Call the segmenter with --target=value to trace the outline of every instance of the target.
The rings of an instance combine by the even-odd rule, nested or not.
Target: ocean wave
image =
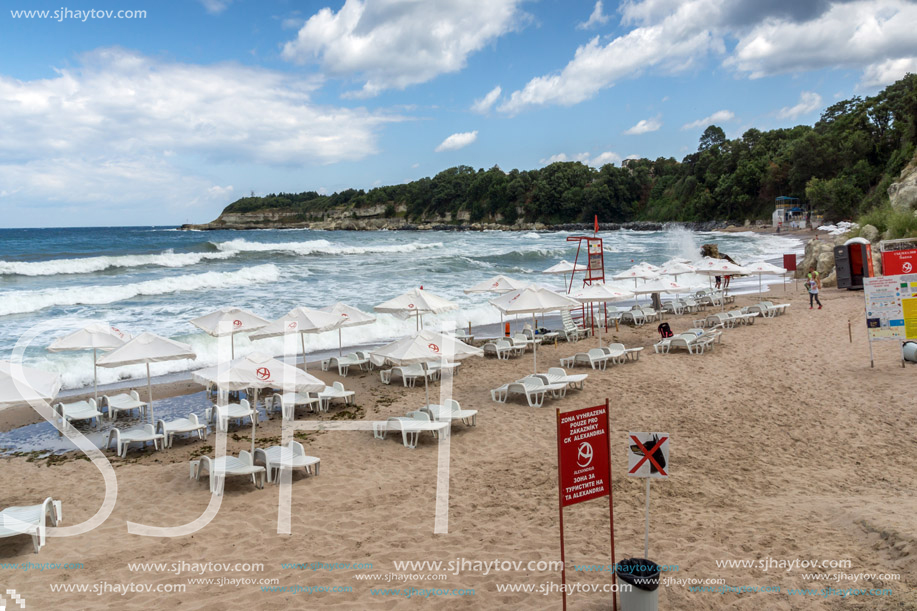
[[[243,252],[284,252],[302,256],[313,255],[343,255],[383,253],[409,253],[424,249],[444,247],[442,242],[398,244],[390,245],[356,246],[346,246],[335,244],[323,239],[298,242],[252,242],[242,238],[221,242],[210,242],[220,252],[230,253]]]
[[[280,279],[280,272],[274,264],[257,265],[230,272],[209,272],[176,276],[122,285],[83,286],[23,291],[11,291],[0,293],[0,316],[5,315],[35,312],[51,307],[82,305],[99,305],[112,303],[146,295],[158,295],[207,289],[217,289],[235,286],[243,286],[254,283],[274,282]]]
[[[176,253],[170,249],[156,254],[137,255],[103,256],[22,262],[14,261],[0,261],[0,275],[42,276],[96,273],[107,269],[149,266],[156,266],[174,268],[183,267],[197,264],[205,260],[219,260],[231,258],[237,254],[236,252],[206,252]]]

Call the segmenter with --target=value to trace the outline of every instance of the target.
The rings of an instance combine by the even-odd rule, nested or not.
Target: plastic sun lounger
[[[369,358],[361,353],[352,353],[339,357],[334,357],[321,361],[321,367],[323,371],[327,371],[333,366],[337,366],[340,377],[346,377],[351,366],[358,366],[362,370],[367,370],[369,363]]]
[[[240,422],[246,418],[256,418],[256,412],[252,409],[248,400],[243,399],[237,404],[230,404],[222,406],[218,405],[205,410],[205,417],[208,422],[214,423],[218,430],[227,430],[229,421],[234,420]]]
[[[665,351],[666,353],[670,352],[672,348],[685,348],[691,354],[702,354],[708,342],[692,333],[683,333],[675,336],[671,338]]]
[[[126,457],[129,445],[133,443],[140,443],[142,448],[148,442],[152,442],[155,450],[159,450],[159,441],[165,438],[164,434],[156,432],[152,424],[146,424],[141,428],[136,428],[124,431],[114,428],[110,430],[106,448],[110,447],[114,441],[118,455],[123,458]]]
[[[499,359],[507,359],[511,356],[520,356],[525,349],[517,346],[504,339],[499,339],[494,342],[485,343],[482,347],[485,356],[491,354],[495,356]]]
[[[191,462],[191,474],[192,478],[199,480],[205,470],[209,475],[210,492],[222,496],[226,476],[251,476],[253,484],[259,488],[263,488],[264,484],[265,466],[255,466],[251,455],[248,451],[242,450],[238,457],[228,456],[212,459],[208,456],[203,456],[199,459]]]
[[[0,511],[0,538],[22,535],[31,535],[35,554],[39,552],[41,547],[45,545],[47,522],[50,520],[52,526],[58,526],[62,521],[62,503],[49,497],[43,503],[38,505],[9,507]]]
[[[643,310],[638,309],[622,312],[621,323],[630,323],[636,326],[643,326],[646,322],[646,317]]]
[[[582,390],[584,387],[584,381],[588,378],[588,374],[567,374],[563,368],[551,367],[546,374],[532,374],[527,377],[538,377],[546,384],[566,384],[569,388]]]
[[[393,367],[388,370],[384,370],[380,371],[380,376],[383,383],[390,384],[393,378],[397,377],[401,377],[404,387],[415,387],[417,381],[425,376],[431,381],[436,379],[437,372],[428,368],[425,372],[421,365],[417,364],[415,365]]]
[[[304,468],[307,474],[318,476],[320,467],[320,458],[306,455],[303,445],[296,441],[292,441],[286,446],[272,446],[265,449],[259,448],[255,450],[254,459],[254,465],[265,467],[267,482],[279,483],[279,478],[282,469]]]
[[[103,408],[107,408],[109,420],[115,420],[120,412],[125,411],[129,413],[134,410],[138,410],[140,418],[143,416],[148,406],[146,402],[141,401],[137,392],[133,390],[128,393],[123,393],[113,396],[103,395],[101,404]]]
[[[342,399],[346,405],[353,405],[355,398],[355,392],[346,390],[341,382],[335,381],[332,386],[326,386],[325,389],[317,394],[317,398],[319,401],[319,410],[327,412],[333,399]]]
[[[548,393],[557,398],[565,396],[567,383],[546,384],[541,378],[527,377],[491,390],[492,399],[494,402],[505,403],[510,394],[520,394],[525,396],[527,402],[530,407],[541,407]]]
[[[461,420],[466,426],[476,426],[476,420],[477,410],[463,410],[458,402],[452,399],[448,399],[445,405],[427,405],[419,410],[428,413],[433,421],[443,422],[447,422],[455,420]]]
[[[384,422],[373,422],[373,429],[374,437],[378,439],[385,439],[387,431],[400,431],[402,435],[402,441],[404,446],[410,449],[415,449],[421,432],[432,432],[434,438],[439,439],[448,433],[451,422],[433,422],[428,412],[418,410],[410,413],[405,417],[392,417]]]
[[[295,407],[306,406],[310,412],[321,411],[321,399],[307,394],[295,393],[276,393],[265,399],[266,408],[269,414],[280,411],[283,419],[289,420],[295,418]]]
[[[93,427],[96,428],[100,425],[103,414],[98,410],[95,400],[91,399],[70,404],[57,403],[55,409],[65,424],[76,421],[85,420],[94,420]]]
[[[200,423],[196,414],[190,413],[188,418],[181,418],[169,421],[158,420],[156,424],[156,432],[164,435],[164,447],[171,448],[174,436],[181,434],[196,434],[199,439],[203,440],[208,425]]]
[[[612,343],[600,349],[611,358],[608,359],[613,363],[624,363],[627,357],[627,350],[623,344],[617,343]]]
[[[523,352],[530,346],[534,347],[535,344],[540,344],[542,340],[537,338],[533,340],[523,333],[515,333],[510,340],[513,346],[522,347]]]
[[[594,369],[601,370],[605,370],[609,361],[613,358],[602,349],[595,348],[588,351],[589,352],[578,353],[570,357],[560,359],[560,363],[562,367],[573,367],[579,364],[588,364]]]

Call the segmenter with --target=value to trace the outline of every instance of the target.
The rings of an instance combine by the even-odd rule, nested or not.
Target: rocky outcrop
[[[909,211],[917,208],[917,156],[903,169],[898,180],[890,185],[887,191],[891,205],[895,209],[901,211]]]
[[[820,277],[825,278],[834,272],[834,268],[835,264],[833,250],[834,244],[830,242],[819,240],[816,238],[809,241],[806,245],[803,260],[797,267],[796,278],[805,278],[809,270],[814,266]]]

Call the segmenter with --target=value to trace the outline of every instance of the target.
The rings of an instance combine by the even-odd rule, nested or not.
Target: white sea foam
[[[345,246],[334,244],[324,239],[299,242],[253,242],[240,238],[223,242],[212,243],[219,251],[228,253],[239,252],[286,252],[298,255],[329,254],[334,255],[344,255],[382,253],[408,253],[423,249],[439,248],[443,246],[443,242],[419,243],[410,243],[387,245],[357,246]]]
[[[210,272],[169,277],[129,284],[117,285],[83,286],[23,291],[7,291],[0,293],[0,315],[28,313],[55,306],[96,305],[112,303],[143,295],[157,295],[206,289],[217,289],[229,286],[240,286],[253,283],[274,282],[280,279],[280,272],[273,263],[245,268],[231,272]]]
[[[238,252],[203,252],[175,253],[171,249],[155,254],[87,257],[83,258],[54,259],[42,261],[0,261],[0,275],[47,276],[53,275],[93,273],[112,268],[124,268],[146,266],[155,266],[176,268],[194,265],[206,260],[222,260],[235,256]]]

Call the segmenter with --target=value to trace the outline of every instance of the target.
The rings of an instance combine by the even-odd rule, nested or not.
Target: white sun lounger
[[[594,369],[604,370],[607,366],[608,361],[613,358],[603,350],[598,348],[595,348],[583,353],[578,353],[570,357],[560,358],[560,363],[561,367],[573,367],[579,364],[588,364]]]
[[[137,392],[132,390],[128,393],[123,393],[113,396],[103,395],[101,404],[103,408],[107,408],[109,420],[115,420],[119,413],[123,411],[130,412],[134,410],[138,410],[138,415],[142,418],[148,406],[146,402],[141,401]]]
[[[306,393],[276,393],[269,397],[265,398],[266,409],[269,414],[280,411],[283,419],[289,420],[295,418],[295,407],[307,407],[310,412],[321,411],[321,400]]]
[[[551,393],[552,397],[559,398],[566,394],[567,383],[546,384],[541,378],[527,377],[491,390],[492,399],[494,402],[505,403],[510,394],[520,394],[525,396],[527,402],[530,407],[541,407],[548,393]]]
[[[182,434],[196,434],[202,441],[205,437],[207,425],[200,423],[196,414],[190,413],[188,418],[181,418],[169,421],[158,420],[156,424],[156,432],[164,435],[164,447],[171,448],[174,436]]]
[[[685,348],[691,354],[702,354],[707,344],[706,340],[692,333],[683,333],[670,338],[668,345],[665,351],[666,353],[670,352],[672,348]]]
[[[50,520],[52,526],[58,526],[62,521],[62,502],[48,497],[43,503],[38,505],[9,507],[0,511],[0,538],[22,535],[31,535],[35,554],[39,552],[41,547],[45,545],[47,522]]]
[[[610,361],[614,363],[624,363],[627,357],[627,350],[623,344],[617,343],[613,343],[601,348],[602,351],[610,357]]]
[[[159,441],[164,439],[165,435],[161,433],[157,433],[152,424],[146,424],[141,428],[135,428],[124,431],[114,428],[110,430],[106,448],[110,447],[114,441],[118,455],[123,458],[126,457],[128,448],[131,443],[140,443],[142,448],[148,442],[152,442],[155,450],[159,450]]]
[[[363,370],[368,370],[370,362],[369,357],[362,353],[355,352],[343,356],[326,359],[321,362],[321,367],[323,371],[327,371],[332,367],[336,366],[341,377],[346,377],[351,366],[356,366]]]
[[[415,449],[421,432],[431,432],[435,438],[439,439],[448,433],[451,422],[433,422],[429,413],[418,410],[410,413],[405,417],[392,417],[384,422],[377,421],[373,423],[374,438],[385,439],[387,431],[401,431],[403,444],[406,448]]]
[[[582,390],[584,387],[584,381],[588,378],[588,374],[567,374],[564,368],[550,367],[547,373],[531,374],[526,377],[538,377],[546,384],[566,384],[569,388]]]
[[[205,410],[205,419],[212,424],[219,430],[227,431],[229,421],[234,420],[241,424],[242,420],[249,417],[249,419],[257,417],[248,400],[243,399],[237,404],[230,404],[222,406],[218,405]]]
[[[101,422],[103,414],[97,409],[97,405],[94,399],[90,399],[70,404],[59,403],[55,406],[55,410],[64,422],[64,425],[71,422],[83,420],[94,420],[93,427],[97,428]]]
[[[497,341],[485,343],[482,347],[485,355],[493,355],[500,359],[507,359],[511,356],[515,357],[520,355],[525,351],[525,346],[517,346],[505,339],[497,339]]]
[[[515,333],[510,340],[513,346],[520,347],[525,351],[528,347],[533,346],[541,343],[541,339],[532,339],[523,333]]]
[[[307,474],[319,475],[320,463],[319,458],[306,455],[303,445],[296,441],[292,441],[286,446],[272,446],[265,449],[259,448],[255,450],[254,459],[254,465],[259,465],[265,468],[268,483],[279,483],[279,478],[282,469],[304,468]]]
[[[324,390],[316,394],[320,402],[320,410],[327,412],[333,399],[342,399],[346,405],[353,405],[355,398],[355,392],[346,390],[341,382],[335,381],[332,386],[326,386]]]
[[[463,410],[457,401],[450,399],[443,405],[428,405],[419,410],[428,412],[432,420],[436,421],[447,422],[454,420],[461,420],[466,426],[476,426],[476,420],[477,410]]]
[[[198,480],[205,470],[208,474],[211,493],[222,495],[226,476],[251,476],[254,485],[263,489],[264,483],[265,467],[254,465],[251,454],[244,450],[239,453],[239,457],[228,456],[212,459],[208,456],[203,456],[199,459],[191,461],[191,477]]]
[[[388,370],[384,370],[380,371],[380,376],[383,383],[390,384],[393,378],[400,376],[405,387],[415,387],[417,380],[423,380],[425,375],[431,381],[436,379],[437,372],[433,370],[429,369],[424,370],[423,366],[419,364],[395,367]]]
[[[636,308],[631,310],[622,312],[621,323],[629,323],[638,326],[642,326],[647,322],[646,317],[642,309]]]

